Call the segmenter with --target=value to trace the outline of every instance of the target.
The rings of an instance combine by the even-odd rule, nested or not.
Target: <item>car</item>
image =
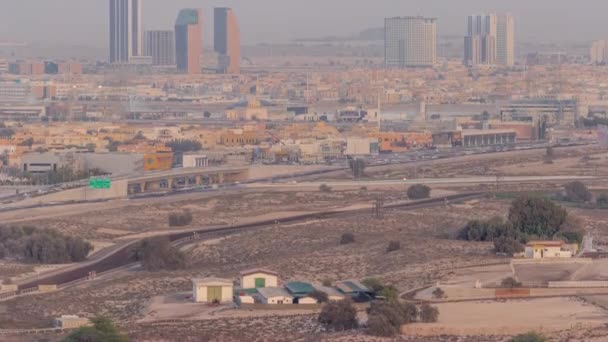
[[[407,178],[403,178],[403,181],[408,181],[408,179]]]

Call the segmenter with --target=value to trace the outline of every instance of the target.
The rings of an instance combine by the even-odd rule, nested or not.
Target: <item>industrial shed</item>
[[[196,278],[192,280],[193,286],[193,298],[196,303],[228,303],[233,301],[233,283],[231,280],[212,277],[206,278]]]
[[[271,287],[278,287],[278,273],[270,270],[259,268],[242,271],[240,274],[240,282],[241,288],[246,289],[258,288]]]

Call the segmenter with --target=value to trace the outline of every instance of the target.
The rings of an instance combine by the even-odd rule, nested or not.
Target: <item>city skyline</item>
[[[275,0],[262,0],[262,7],[238,1],[211,1],[204,3],[193,0],[180,0],[169,3],[153,0],[145,1],[143,30],[162,30],[170,28],[172,19],[180,8],[203,7],[207,42],[212,35],[212,8],[217,7],[232,7],[239,15],[244,43],[277,42],[306,37],[317,37],[329,35],[351,35],[367,28],[381,27],[383,18],[394,15],[422,15],[440,18],[438,29],[441,35],[460,34],[463,30],[462,17],[478,12],[508,12],[518,19],[518,36],[527,41],[577,41],[582,40],[589,41],[604,38],[608,33],[603,27],[603,18],[597,14],[608,8],[608,4],[595,1],[582,6],[590,12],[582,16],[582,11],[574,12],[580,5],[551,2],[551,6],[544,6],[548,1],[537,1],[533,3],[522,1],[512,1],[507,4],[496,1],[485,1],[472,0],[459,2],[458,6],[446,6],[438,1],[421,2],[415,1],[408,4],[388,2],[383,5],[369,3],[359,4],[352,9],[354,15],[344,19],[331,17],[331,13],[337,13],[343,4],[341,0],[326,4],[328,15],[315,15],[314,10],[314,0],[308,7],[304,4],[283,4]],[[58,0],[48,4],[44,3],[36,4],[38,12],[26,15],[33,0],[6,3],[0,17],[0,40],[12,40],[32,42],[65,43],[96,47],[107,46],[107,19],[98,14],[107,12],[105,2]],[[59,22],[53,20],[62,14],[61,8],[71,8],[80,13],[97,13],[97,15],[84,15],[64,18]],[[312,15],[316,19],[316,25],[303,25]],[[569,25],[563,25],[564,13],[573,14],[568,16]],[[52,24],[53,30],[44,30],[44,25]],[[78,26],[79,30],[73,30],[73,26]],[[296,17],[290,13],[300,13]],[[534,20],[540,16],[544,20]],[[39,12],[46,15],[35,15]]]

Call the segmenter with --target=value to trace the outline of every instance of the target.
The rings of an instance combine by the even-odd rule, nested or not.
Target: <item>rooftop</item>
[[[192,280],[193,284],[205,286],[231,286],[233,285],[233,281],[228,279],[213,277],[208,277],[204,278],[193,278]]]
[[[244,276],[257,273],[267,274],[269,275],[278,276],[278,273],[274,271],[262,268],[252,268],[254,269],[250,269],[242,271],[240,273],[241,276]]]
[[[287,297],[291,297],[291,294],[287,292],[284,288],[272,287],[264,287],[266,288],[261,288],[257,289],[257,292],[261,295],[266,298],[280,296]]]
[[[285,285],[285,286],[290,293],[295,294],[309,294],[309,293],[314,291],[314,289],[312,285],[308,283],[302,282],[290,282]]]
[[[564,245],[566,243],[565,242],[560,240],[556,241],[548,241],[538,240],[536,241],[530,241],[525,245],[528,246],[537,246],[556,247],[560,247]]]
[[[345,293],[369,292],[372,292],[367,287],[358,281],[354,280],[349,280],[341,282],[340,282],[336,284],[336,287],[341,291]]]

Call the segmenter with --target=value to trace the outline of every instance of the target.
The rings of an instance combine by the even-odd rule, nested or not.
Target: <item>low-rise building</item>
[[[566,245],[564,241],[531,241],[526,244],[524,254],[525,257],[531,259],[561,258],[572,258],[572,251],[565,249]]]
[[[193,289],[193,301],[199,303],[228,303],[233,301],[233,283],[231,280],[212,277],[208,277],[206,278],[198,278],[192,279]]]
[[[258,289],[258,297],[261,303],[266,304],[293,304],[294,297],[286,290],[282,288],[274,287],[267,287]]]
[[[240,284],[243,289],[261,288],[268,287],[278,287],[278,273],[264,269],[258,268],[244,271],[240,272]]]
[[[303,297],[307,296],[315,290],[313,286],[311,284],[304,282],[290,282],[285,285],[285,286],[289,293],[295,297]]]
[[[345,297],[346,296],[335,288],[326,286],[318,285],[314,285],[315,290],[322,292],[326,294],[327,294],[329,302],[330,301],[339,301],[344,299]]]
[[[345,154],[349,156],[358,156],[377,155],[379,152],[379,143],[378,138],[365,138],[349,137],[347,139],[346,150]]]
[[[63,315],[54,320],[54,325],[56,328],[69,329],[75,329],[84,326],[90,325],[90,320],[87,318],[74,315]]]

